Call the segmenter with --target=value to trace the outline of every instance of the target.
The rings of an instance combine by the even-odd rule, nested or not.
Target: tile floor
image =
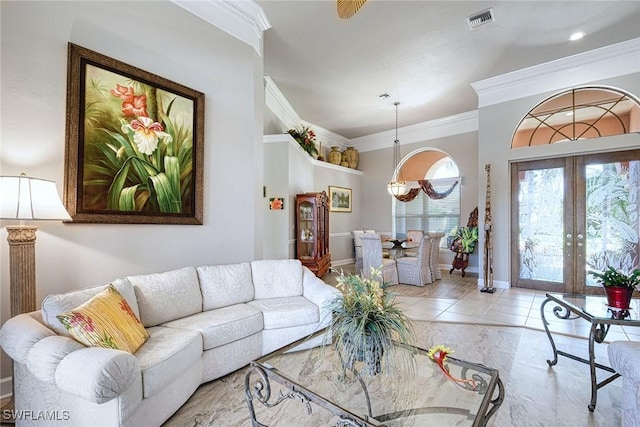
[[[408,316],[415,320],[516,326],[545,331],[541,318],[540,306],[546,298],[546,292],[519,288],[498,289],[492,294],[479,292],[477,277],[469,273],[463,278],[458,270],[450,274],[446,271],[441,271],[442,279],[423,287],[404,285],[394,285],[390,289],[398,295],[398,300]],[[552,312],[553,304],[547,304],[545,317],[552,332],[572,336],[588,338],[591,324],[583,319],[567,320],[556,318]],[[612,325],[606,337],[606,342],[618,340],[640,341],[640,327],[624,327]],[[325,282],[335,285],[339,271],[353,272],[354,265],[344,265],[324,277]]]

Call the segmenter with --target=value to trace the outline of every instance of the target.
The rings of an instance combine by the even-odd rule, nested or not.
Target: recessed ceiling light
[[[576,32],[572,34],[571,35],[569,38],[570,41],[576,41],[584,37],[585,33],[583,32]]]
[[[384,93],[377,96],[380,99],[386,99],[391,97],[388,93]]]

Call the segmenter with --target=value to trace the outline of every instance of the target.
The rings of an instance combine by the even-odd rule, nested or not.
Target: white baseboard
[[[501,289],[509,289],[510,287],[510,283],[505,281],[499,281],[493,280],[494,288]],[[484,287],[484,279],[479,277],[478,282],[478,286],[480,287]]]
[[[355,259],[351,258],[346,258],[348,259],[338,260],[332,260],[331,263],[331,267],[335,267],[344,265],[353,264],[355,263]]]

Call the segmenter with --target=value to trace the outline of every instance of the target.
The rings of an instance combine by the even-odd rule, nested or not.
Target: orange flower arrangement
[[[474,390],[476,387],[476,381],[473,379],[462,379],[453,377],[450,373],[448,368],[445,364],[448,355],[454,352],[454,351],[447,347],[443,345],[438,345],[431,347],[428,351],[427,356],[438,365],[447,378],[455,382],[462,383],[469,383]]]

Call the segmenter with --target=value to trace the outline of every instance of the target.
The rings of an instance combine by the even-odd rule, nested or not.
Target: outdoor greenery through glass
[[[639,237],[640,219],[639,215],[640,179],[640,161],[628,161],[602,164],[591,164],[586,166],[587,194],[587,217],[586,228],[587,244],[586,253],[588,270],[604,271],[608,267],[625,272],[630,272],[639,266]],[[597,285],[592,278],[588,278],[587,284],[593,286]]]
[[[587,286],[600,286],[592,276],[587,274],[588,270],[603,271],[610,267],[625,272],[629,272],[639,267],[639,237],[640,221],[638,204],[640,195],[640,161],[619,162],[590,164],[585,167],[586,191],[581,197],[586,197],[585,278]],[[563,211],[564,181],[562,167],[527,171],[523,173],[519,183],[519,224],[520,278],[563,282],[563,253],[564,215]]]

